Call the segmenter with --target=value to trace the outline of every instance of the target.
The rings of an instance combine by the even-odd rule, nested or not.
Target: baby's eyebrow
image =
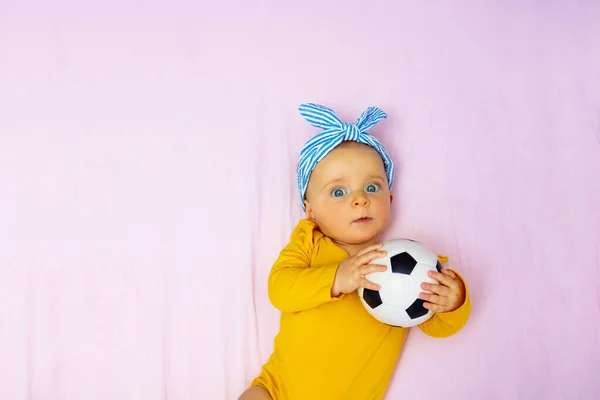
[[[323,186],[322,189],[324,189],[333,184],[342,183],[343,183],[347,180],[344,178],[336,178],[326,182]],[[367,180],[371,180],[375,179],[384,182],[386,181],[386,178],[380,175],[369,175],[365,178],[367,178]]]
[[[366,178],[371,179],[379,179],[384,181],[387,179],[380,175],[370,175]]]
[[[340,183],[344,182],[344,179],[342,178],[338,178],[336,179],[330,180],[325,183],[322,188],[325,188],[331,185],[336,183]]]

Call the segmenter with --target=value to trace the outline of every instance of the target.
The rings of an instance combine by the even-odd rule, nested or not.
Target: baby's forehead
[[[368,176],[386,178],[386,174],[383,160],[377,152],[369,146],[358,144],[358,146],[348,145],[334,149],[316,165],[312,175],[325,180],[334,180],[360,178]]]

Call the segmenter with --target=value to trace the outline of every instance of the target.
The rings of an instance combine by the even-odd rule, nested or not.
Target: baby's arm
[[[271,303],[278,309],[284,312],[295,312],[310,309],[342,297],[332,297],[331,291],[338,266],[338,263],[314,268],[310,268],[311,256],[311,251],[304,242],[305,234],[301,233],[292,239],[282,251],[273,266],[268,281],[268,292]]]
[[[471,309],[471,304],[468,289],[465,280],[458,272],[449,269],[446,271],[452,271],[452,275],[461,283],[464,290],[464,301],[457,308],[452,311],[442,312],[435,313],[432,318],[431,318],[418,326],[423,332],[432,337],[441,338],[450,336],[458,332],[466,323],[470,315]]]

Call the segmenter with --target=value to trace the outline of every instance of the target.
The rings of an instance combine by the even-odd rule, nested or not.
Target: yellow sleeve
[[[462,282],[465,288],[465,300],[461,306],[455,310],[450,312],[436,313],[428,320],[419,325],[419,328],[426,334],[432,337],[442,338],[451,336],[460,331],[467,321],[471,312],[471,305],[469,293],[467,285],[463,277],[457,272],[451,269],[450,270],[454,272]],[[439,257],[442,263],[446,262],[447,258],[443,257]]]
[[[273,266],[268,279],[268,290],[269,298],[274,307],[284,312],[296,312],[314,308],[322,304],[342,298],[342,296],[332,297],[331,290],[339,263],[316,267],[311,266],[312,251],[314,247],[312,227],[307,223],[301,222],[292,235],[290,241],[282,251]]]

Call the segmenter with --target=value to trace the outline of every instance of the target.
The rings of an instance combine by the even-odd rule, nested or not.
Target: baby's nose
[[[369,201],[367,197],[364,195],[359,195],[354,199],[353,204],[355,207],[358,206],[367,206],[369,205]]]

